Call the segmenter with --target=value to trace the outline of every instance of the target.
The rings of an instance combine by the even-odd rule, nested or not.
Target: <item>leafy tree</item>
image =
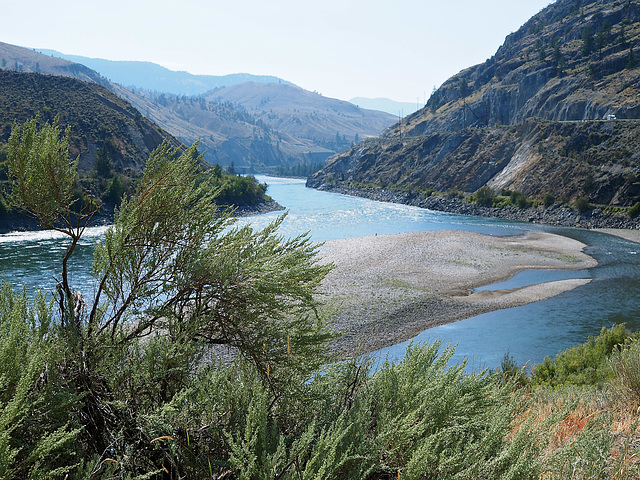
[[[68,262],[78,242],[92,218],[99,209],[99,205],[91,200],[78,207],[76,192],[78,160],[71,161],[69,157],[69,128],[62,134],[58,126],[59,120],[57,116],[53,123],[46,122],[39,130],[37,117],[27,121],[22,128],[15,122],[9,139],[8,172],[11,193],[9,200],[12,205],[27,212],[35,217],[43,227],[56,230],[70,237],[71,242],[62,261],[62,272],[59,284],[60,293],[61,319],[63,324],[76,322],[79,305],[69,283]]]
[[[115,174],[108,182],[103,195],[103,200],[108,203],[115,204],[119,203],[124,194],[124,187],[119,175]]]
[[[591,208],[591,205],[587,197],[582,196],[578,198],[577,198],[574,203],[576,210],[581,214],[587,211]]]
[[[494,205],[496,198],[495,194],[490,187],[485,185],[476,191],[473,196],[473,200],[478,204],[482,206],[488,207],[492,207]]]
[[[96,153],[95,166],[96,175],[101,178],[107,178],[111,175],[112,171],[113,165],[109,151],[105,144],[97,149]]]
[[[221,168],[220,164],[216,163],[212,169],[211,171],[211,175],[215,178],[217,179],[221,179],[223,175],[222,166]]]
[[[582,35],[582,42],[583,42],[581,50],[582,54],[586,56],[590,55],[594,50],[595,46],[595,42],[593,32],[591,26],[587,25],[583,30]]]
[[[555,203],[555,199],[554,195],[550,193],[546,193],[543,198],[543,204],[545,208],[549,208],[550,207]]]

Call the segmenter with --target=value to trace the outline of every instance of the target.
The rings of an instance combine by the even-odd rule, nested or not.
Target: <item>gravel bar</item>
[[[584,269],[593,267],[598,263],[583,252],[584,244],[566,237],[542,232],[528,232],[519,236],[497,237],[462,231],[428,231],[327,241],[321,248],[321,262],[331,262],[336,266],[326,278],[322,287],[331,329],[342,334],[332,345],[332,351],[342,357],[361,354],[410,339],[425,329],[499,309],[513,307],[548,298],[587,283],[590,279],[571,279],[506,290],[471,293],[474,288],[506,280],[521,270],[538,269]]]

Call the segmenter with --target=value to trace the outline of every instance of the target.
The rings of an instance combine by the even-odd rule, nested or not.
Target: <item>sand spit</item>
[[[589,282],[585,279],[564,280],[514,289],[470,294],[474,288],[506,280],[519,271],[531,269],[583,269],[595,266],[598,262],[581,251],[585,245],[575,240],[549,233],[531,232],[519,236],[497,237],[462,231],[429,231],[413,233],[374,236],[325,242],[322,248],[322,261],[335,263],[335,268],[326,278],[322,289],[330,309],[331,328],[344,334],[332,345],[342,355],[364,353],[412,338],[424,329],[498,309],[513,307],[548,298]]]

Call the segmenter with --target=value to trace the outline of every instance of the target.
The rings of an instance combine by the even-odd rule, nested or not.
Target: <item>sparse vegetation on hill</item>
[[[70,153],[73,158],[80,157],[79,168],[83,173],[94,169],[99,151],[106,156],[118,171],[140,170],[151,152],[166,139],[178,147],[178,142],[139,113],[136,109],[101,85],[60,76],[0,70],[0,113],[2,124],[0,130],[0,142],[7,142],[14,122],[22,123],[38,114],[43,121],[51,121],[58,115],[61,124],[70,126]]]
[[[167,70],[157,65],[143,62],[110,62],[98,59],[85,59],[87,65],[99,66],[101,71],[112,72],[108,80],[84,65],[0,42],[0,56],[4,56],[5,62],[0,64],[0,69],[21,72],[34,72],[75,78],[103,85],[135,107],[138,111],[185,144],[189,145],[198,141],[205,158],[211,165],[218,163],[225,167],[233,164],[240,173],[271,172],[278,167],[323,162],[327,157],[348,147],[362,138],[376,135],[393,123],[396,117],[383,112],[361,109],[353,104],[306,91],[274,77],[258,77],[242,74],[219,77],[194,76],[183,72],[171,72],[156,82],[143,72]],[[183,86],[183,90],[176,91],[176,81]],[[66,56],[81,61],[82,57]]]

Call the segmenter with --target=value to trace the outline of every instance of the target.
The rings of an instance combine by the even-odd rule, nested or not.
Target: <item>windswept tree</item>
[[[37,118],[29,120],[22,126],[14,123],[9,140],[8,169],[7,173],[11,190],[9,200],[12,205],[35,217],[43,228],[56,230],[68,236],[71,242],[62,260],[62,271],[58,286],[60,291],[61,325],[79,322],[78,309],[80,301],[72,290],[69,281],[69,261],[77,244],[94,215],[99,211],[100,206],[94,199],[84,202],[76,194],[78,160],[71,160],[69,153],[69,127],[62,133],[59,127],[59,117],[52,123],[47,122],[39,129]]]
[[[196,154],[196,144],[180,153],[165,143],[151,154],[134,195],[125,196],[115,214],[114,223],[96,244],[92,274],[95,281],[92,298],[85,298],[71,286],[68,262],[98,207],[78,210],[76,196],[76,162],[68,157],[68,130],[62,133],[57,121],[40,126],[35,118],[22,126],[14,125],[9,144],[8,172],[12,189],[11,203],[35,216],[43,227],[64,232],[71,240],[62,262],[62,278],[59,290],[58,314],[53,321],[66,349],[63,362],[55,367],[72,397],[80,400],[72,407],[82,426],[81,443],[97,456],[111,451],[136,457],[139,448],[147,449],[151,438],[141,438],[143,414],[171,400],[208,356],[221,347],[248,360],[277,396],[286,395],[292,385],[301,385],[325,360],[325,343],[330,337],[318,311],[317,288],[331,267],[317,262],[318,245],[311,242],[307,233],[288,240],[277,233],[284,215],[260,232],[248,226],[237,226],[230,210],[219,207],[215,201],[217,193],[212,176],[200,175],[201,157]],[[140,365],[148,361],[153,378],[140,377]],[[140,471],[149,471],[152,465],[140,465]],[[150,457],[140,455],[142,464]]]

